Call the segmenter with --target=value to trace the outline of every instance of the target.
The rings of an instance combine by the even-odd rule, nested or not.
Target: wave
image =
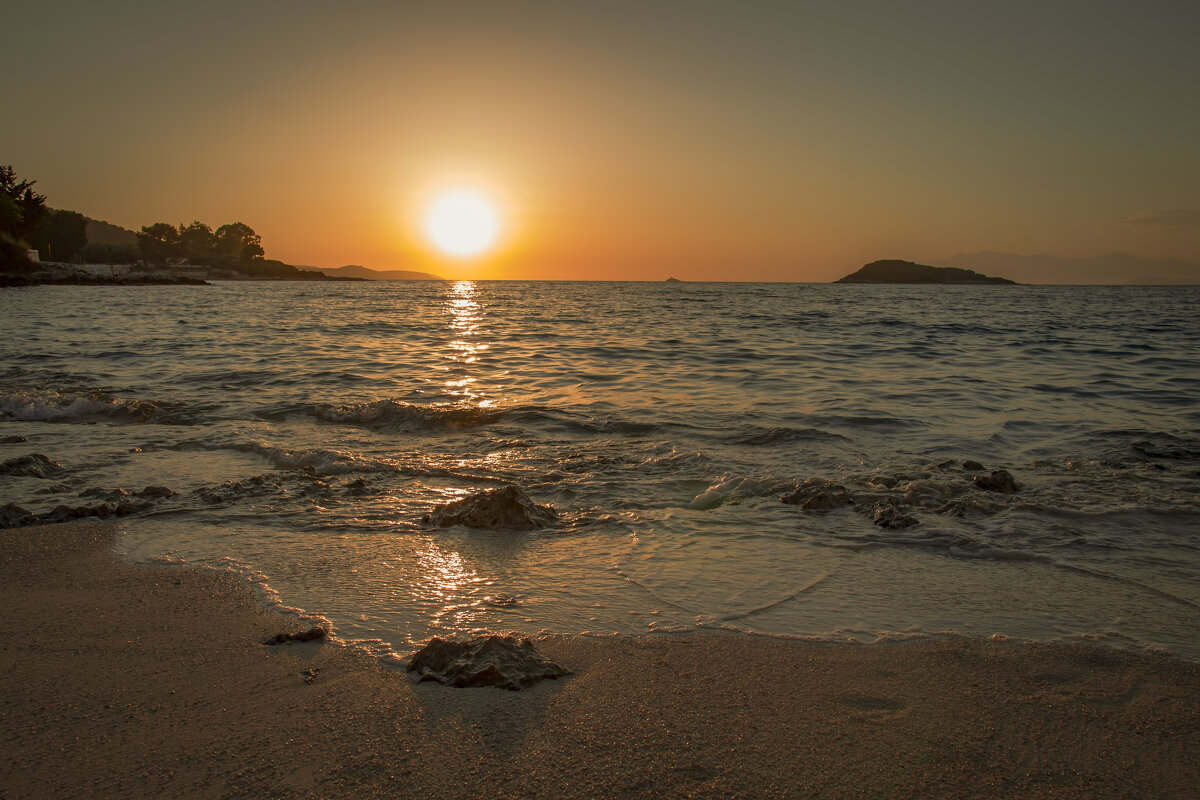
[[[0,394],[0,413],[11,419],[22,421],[38,421],[60,423],[84,423],[100,421],[129,424],[193,425],[200,421],[211,406],[194,406],[178,401],[120,397],[103,391],[73,390],[55,391],[20,391]]]
[[[847,437],[815,428],[776,427],[772,428],[755,427],[749,431],[739,435],[732,440],[733,444],[753,446],[765,446],[791,444],[801,442],[817,442],[850,441]]]
[[[259,410],[258,416],[268,420],[277,420],[292,416],[307,416],[323,422],[362,427],[378,430],[399,429],[412,431],[468,428],[492,424],[511,414],[510,410],[462,404],[419,405],[396,400],[385,399],[357,404],[294,403],[273,405]]]

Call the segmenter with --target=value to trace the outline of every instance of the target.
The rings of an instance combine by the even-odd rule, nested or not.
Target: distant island
[[[315,270],[331,277],[379,281],[430,280],[444,280],[439,276],[430,273],[407,270],[377,270],[357,265],[349,265],[335,268],[302,267],[306,270]]]
[[[1016,282],[1005,278],[983,275],[972,270],[953,267],[935,267],[897,259],[875,261],[865,265],[856,272],[839,279],[834,283],[911,284],[963,284],[1016,285]]]

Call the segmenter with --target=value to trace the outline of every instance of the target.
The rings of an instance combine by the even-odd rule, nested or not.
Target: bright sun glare
[[[499,219],[491,203],[478,192],[464,189],[444,192],[438,195],[429,207],[425,222],[426,233],[437,248],[450,255],[458,257],[469,257],[481,254],[493,245],[499,232]]]

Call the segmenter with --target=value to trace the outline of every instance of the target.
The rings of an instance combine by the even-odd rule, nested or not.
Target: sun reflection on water
[[[423,578],[421,586],[415,589],[427,604],[433,607],[432,620],[435,627],[453,630],[470,629],[482,600],[480,591],[490,583],[473,569],[468,568],[460,554],[453,550],[443,549],[430,540],[415,551],[418,572]]]
[[[453,338],[449,341],[448,365],[444,368],[453,376],[443,382],[447,394],[459,401],[481,408],[490,407],[493,403],[475,390],[478,379],[470,373],[469,367],[478,361],[481,354],[489,348],[488,343],[480,341],[481,333],[481,324],[484,314],[482,307],[476,299],[476,284],[471,281],[458,281],[451,288],[446,307],[450,316],[449,323]]]

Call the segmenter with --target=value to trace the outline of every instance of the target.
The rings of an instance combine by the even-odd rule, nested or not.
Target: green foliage
[[[264,255],[260,237],[249,226],[239,222],[223,225],[215,231],[205,223],[195,221],[188,225],[181,224],[176,228],[164,223],[143,227],[137,235],[138,245],[147,263],[166,264],[168,259],[187,259],[191,264],[227,268],[251,274]]]
[[[142,252],[137,244],[114,244],[98,242],[89,242],[79,251],[79,257],[84,263],[95,264],[134,264],[142,259]]]
[[[87,223],[87,239],[89,243],[95,243],[137,246],[137,238],[135,232],[105,221],[88,218]]]
[[[17,245],[4,235],[0,233],[0,272],[7,273],[22,272],[27,271],[32,267],[32,263],[27,259],[24,248]]]
[[[210,256],[214,254],[214,236],[212,228],[206,224],[198,221],[194,221],[189,225],[185,226],[181,224],[179,228],[179,242],[183,256],[189,259],[193,264],[206,264]]]
[[[53,210],[46,214],[28,237],[29,245],[38,250],[43,261],[69,262],[76,260],[87,242],[87,218],[78,212],[62,210]]]
[[[230,259],[239,264],[250,263],[255,259],[264,257],[264,251],[261,245],[261,239],[250,227],[240,222],[223,225],[217,229],[214,235],[214,253],[223,258]]]
[[[179,240],[179,232],[174,226],[160,222],[142,228],[137,234],[138,246],[146,263],[153,264],[165,265],[168,258],[179,258],[182,251]]]
[[[22,241],[33,231],[46,213],[45,197],[33,191],[32,187],[37,181],[18,180],[14,170],[10,165],[0,166],[0,194],[6,198],[8,202],[0,202],[0,234],[6,234],[15,241]]]

